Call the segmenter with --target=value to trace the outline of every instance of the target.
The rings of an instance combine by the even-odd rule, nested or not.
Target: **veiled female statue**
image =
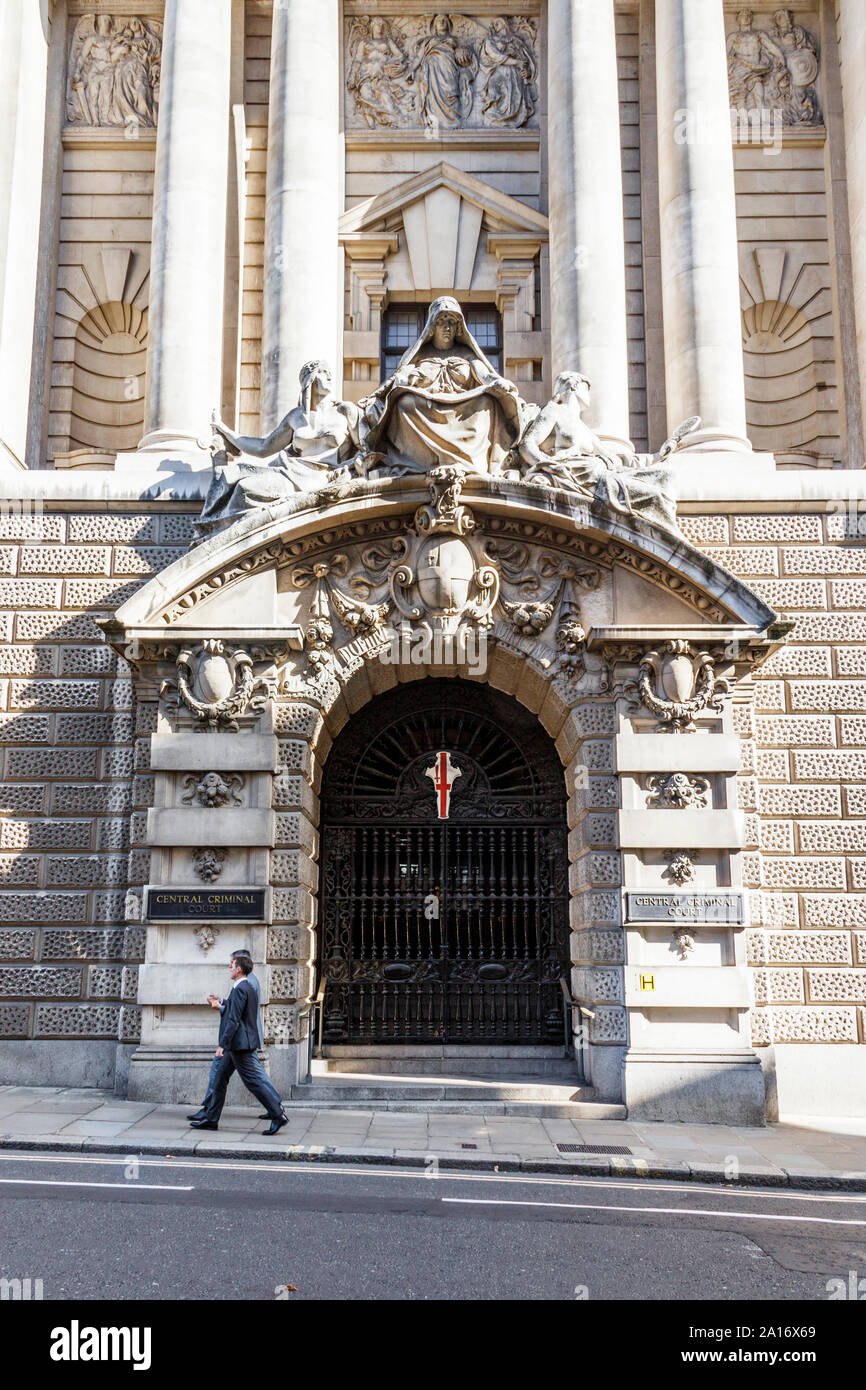
[[[517,453],[525,468],[522,477],[523,482],[538,482],[585,496],[626,514],[635,515],[670,529],[677,529],[675,499],[672,492],[670,471],[657,465],[630,466],[608,452],[583,419],[583,412],[590,404],[590,383],[577,372],[563,372],[556,380],[553,399],[539,413],[519,442]]]
[[[485,356],[468,327],[460,306],[454,298],[444,297],[434,301],[421,337],[404,355],[394,375],[362,403],[369,428],[365,443],[368,465],[396,476],[424,472],[440,464],[452,464],[478,472],[498,473],[522,432],[526,408],[514,385],[502,378]]]
[[[225,444],[227,453],[236,459],[215,473],[198,526],[200,537],[222,529],[252,508],[283,500],[288,496],[321,488],[338,472],[349,466],[360,447],[362,422],[359,406],[335,399],[332,372],[325,362],[314,360],[304,365],[300,374],[301,393],[299,403],[266,438],[240,437],[219,421],[213,421],[214,432]],[[245,459],[265,461],[256,464]]]
[[[458,126],[471,113],[474,97],[474,81],[478,71],[478,59],[473,47],[457,38],[453,32],[453,22],[449,15],[439,14],[433,17],[430,34],[418,43],[411,75],[417,83],[417,108],[425,125],[431,128]]]
[[[536,58],[528,40],[513,27],[510,18],[503,17],[490,20],[487,36],[480,50],[481,67],[488,75],[482,91],[482,109],[485,116],[496,124],[520,127],[526,125],[535,114],[538,99]]]

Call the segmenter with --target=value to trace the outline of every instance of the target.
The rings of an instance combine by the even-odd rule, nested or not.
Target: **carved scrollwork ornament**
[[[419,508],[415,515],[415,528],[420,535],[426,535],[442,531],[462,535],[475,528],[475,519],[470,509],[461,503],[461,496],[466,478],[466,470],[452,465],[444,465],[432,469],[428,477],[428,484],[432,502]]]
[[[187,710],[195,716],[201,726],[214,729],[220,726],[234,732],[238,729],[237,719],[246,714],[261,714],[270,693],[270,684],[264,677],[255,677],[252,654],[242,648],[230,649],[219,639],[207,639],[195,648],[185,648],[177,657],[177,682],[166,682],[163,688],[175,686],[180,700]]]
[[[651,651],[642,658],[637,681],[627,681],[623,688],[636,710],[643,707],[659,719],[659,730],[679,733],[693,730],[695,717],[704,712],[722,713],[724,696],[728,691],[728,682],[715,676],[713,657],[707,652],[695,653],[686,639],[673,639],[659,651]]]
[[[217,809],[232,803],[239,806],[243,804],[243,798],[237,793],[243,788],[244,778],[239,774],[228,774],[224,777],[216,772],[211,772],[200,778],[196,775],[187,776],[184,780],[185,795],[181,798],[182,804],[189,805],[195,800],[201,806],[208,809]]]

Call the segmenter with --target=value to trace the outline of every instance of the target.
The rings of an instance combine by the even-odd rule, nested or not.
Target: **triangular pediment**
[[[489,229],[524,233],[545,242],[548,238],[549,222],[547,217],[479,179],[443,161],[350,209],[340,219],[340,235],[369,231],[397,213],[403,214],[414,205],[444,189],[476,208],[487,218]]]

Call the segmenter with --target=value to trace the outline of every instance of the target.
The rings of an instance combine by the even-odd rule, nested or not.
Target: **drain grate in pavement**
[[[597,1145],[573,1143],[557,1143],[556,1147],[560,1153],[577,1153],[607,1155],[631,1155],[631,1149],[625,1146],[605,1145]]]
[[[477,1144],[465,1142],[461,1142],[457,1144],[459,1148],[469,1150],[477,1150]]]

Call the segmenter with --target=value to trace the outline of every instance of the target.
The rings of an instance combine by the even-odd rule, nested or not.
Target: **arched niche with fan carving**
[[[68,319],[64,362],[56,366],[52,399],[52,430],[55,464],[59,467],[111,467],[117,452],[136,449],[144,431],[146,360],[148,323],[148,268],[141,253],[129,247],[105,245],[88,249],[80,265],[69,268],[58,298],[58,317]]]
[[[808,263],[798,250],[774,247],[755,248],[741,266],[741,296],[748,433],[755,449],[774,453],[778,467],[828,467],[838,463],[841,456],[840,425],[837,402],[832,299],[827,266]]]

